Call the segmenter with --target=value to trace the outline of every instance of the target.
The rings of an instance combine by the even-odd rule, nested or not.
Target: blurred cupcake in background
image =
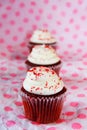
[[[34,46],[31,52],[28,56],[28,57],[25,63],[26,63],[27,67],[27,71],[28,70],[33,67],[38,66],[43,66],[48,67],[56,71],[57,74],[59,74],[59,71],[61,67],[62,63],[62,62],[55,50],[52,46],[46,45],[41,45],[37,46],[38,45]]]
[[[29,42],[28,46],[31,52],[33,46],[36,45],[45,45],[43,44],[48,45],[53,45],[51,46],[55,47],[56,41],[56,40],[52,35],[47,29],[37,29],[39,30],[35,30],[32,35]]]

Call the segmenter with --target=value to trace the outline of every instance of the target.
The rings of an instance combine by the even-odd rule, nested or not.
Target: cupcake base
[[[59,75],[59,72],[62,65],[62,63],[63,62],[59,61],[57,63],[50,65],[39,65],[32,63],[27,60],[25,62],[27,69],[28,70],[33,67],[34,67],[38,66],[37,67],[41,66],[48,67],[52,69]]]
[[[47,123],[51,123],[57,121],[59,119],[63,105],[63,104],[65,97],[66,88],[64,87],[61,92],[58,93],[53,95],[47,96],[49,95],[42,96],[44,95],[38,95],[27,92],[22,86],[21,90],[21,94],[23,102],[25,113],[26,117],[30,120],[36,122],[45,124]]]

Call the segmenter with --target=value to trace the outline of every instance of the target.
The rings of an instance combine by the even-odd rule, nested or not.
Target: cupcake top
[[[27,58],[29,62],[39,65],[51,65],[56,63],[60,61],[60,59],[57,54],[55,50],[50,46],[44,45],[40,45],[38,46],[34,46],[34,48],[33,48],[31,53],[29,54],[28,58]]]
[[[34,67],[32,68],[28,71],[25,79],[23,83],[23,86],[25,90],[29,92],[34,94],[45,95],[50,95],[55,94],[59,92],[63,89],[64,85],[63,82],[59,76],[58,78],[58,74],[57,76],[56,72],[49,68],[45,67]]]
[[[40,29],[42,30],[38,30],[34,31],[34,32],[31,38],[30,37],[30,42],[34,43],[35,45],[35,43],[38,44],[51,44],[56,42],[56,40],[47,29]]]

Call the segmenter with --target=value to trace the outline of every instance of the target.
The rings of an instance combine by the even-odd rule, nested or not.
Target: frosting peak
[[[57,63],[60,59],[57,54],[55,50],[50,46],[44,45],[40,45],[38,46],[34,46],[34,48],[33,48],[31,53],[30,53],[28,57],[28,61],[30,61],[32,63],[40,65],[49,65]]]
[[[50,95],[60,92],[64,86],[63,82],[60,77],[57,76],[56,72],[46,67],[34,67],[30,69],[27,73],[27,75],[23,83],[23,86],[26,91],[36,94],[45,95]]]
[[[34,32],[31,38],[30,37],[30,42],[36,43],[40,44],[38,43],[45,44],[51,44],[56,42],[56,40],[47,29],[42,29],[38,30],[34,31]]]

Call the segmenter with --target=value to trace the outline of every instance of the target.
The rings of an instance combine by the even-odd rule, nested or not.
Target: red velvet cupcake
[[[33,67],[35,68],[31,68],[27,73],[27,75],[23,83],[23,85],[21,89],[21,94],[23,102],[25,114],[28,119],[32,121],[34,121],[40,123],[51,123],[57,121],[59,118],[63,107],[64,99],[65,101],[65,96],[66,88],[65,88],[62,80],[57,75],[54,71],[49,68],[45,67]]]
[[[47,29],[42,29],[40,30],[35,30],[34,33],[33,33],[31,38],[30,39],[28,46],[30,50],[31,51],[34,46],[37,45],[50,45],[54,47],[55,49],[56,44],[56,40]]]
[[[60,68],[62,64],[62,63],[58,55],[54,49],[53,47],[46,45],[41,45],[37,46],[34,46],[25,63],[26,63],[27,67],[27,71],[28,70],[33,67],[38,66],[43,66],[48,67],[56,71],[58,75],[59,73]]]

